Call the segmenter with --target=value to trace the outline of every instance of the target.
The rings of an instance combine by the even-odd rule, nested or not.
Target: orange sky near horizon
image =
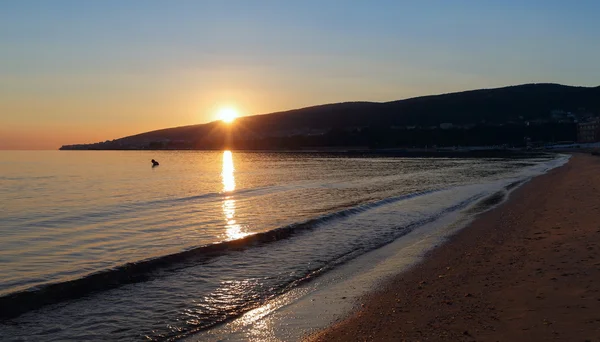
[[[155,75],[151,78],[145,75],[133,85],[119,77],[109,78],[105,76],[73,78],[67,75],[30,80],[15,80],[16,85],[22,84],[22,89],[18,92],[0,94],[0,112],[14,114],[3,121],[0,130],[0,149],[58,149],[61,145],[99,142],[164,128],[205,123],[218,120],[218,110],[224,107],[233,107],[243,116],[269,113],[322,104],[347,101],[385,101],[425,94],[427,90],[416,86],[409,88],[390,84],[346,80],[312,81],[307,76],[291,79],[280,76],[274,79],[271,74],[253,75],[237,73],[237,79],[227,73],[222,73],[212,82],[195,82],[201,75],[177,73],[170,75]],[[434,90],[443,91],[443,83],[439,88]]]
[[[600,55],[598,14],[600,1],[582,0],[575,5],[564,1],[526,2],[513,0],[449,2],[444,0],[418,1],[377,0],[360,2],[309,0],[299,2],[230,0],[226,1],[95,1],[5,1],[0,6],[0,149],[57,149],[64,144],[92,143],[170,127],[206,123],[216,120],[220,107],[235,107],[242,116],[268,113],[322,104],[350,101],[390,101],[425,95],[530,83],[555,83],[583,86],[598,86],[600,70],[597,66]]]

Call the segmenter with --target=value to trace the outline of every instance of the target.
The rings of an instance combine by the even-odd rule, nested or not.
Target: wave
[[[165,275],[164,270],[173,270],[195,265],[232,251],[238,251],[260,245],[279,241],[316,228],[331,221],[355,215],[385,205],[449,189],[439,188],[404,195],[364,204],[341,210],[305,221],[254,234],[237,240],[224,241],[208,245],[199,246],[176,253],[130,263],[92,273],[77,279],[33,287],[23,291],[15,292],[0,297],[0,319],[9,319],[43,306],[77,298],[124,285],[150,280]],[[428,217],[403,227],[401,232],[395,233],[379,247],[409,232],[415,228],[433,221],[446,213],[464,208],[476,201],[482,199],[465,213],[470,214],[478,214],[502,202],[510,191],[523,183],[533,175],[545,172],[566,162],[568,158],[562,159],[540,165],[531,170],[520,180],[505,185],[504,189],[485,197],[490,191],[484,191]],[[353,251],[334,259],[328,267],[297,281],[305,281],[340,263],[347,261],[363,251]],[[175,199],[163,200],[167,202],[193,200],[214,196],[225,196],[229,194],[217,193],[210,193],[201,195]],[[268,188],[240,190],[237,194],[258,191],[274,191]]]
[[[248,236],[240,239],[199,246],[176,253],[130,263],[93,273],[77,279],[34,287],[0,297],[0,319],[9,319],[43,306],[82,297],[92,293],[106,290],[128,284],[141,282],[150,280],[158,276],[159,271],[182,268],[206,261],[210,259],[231,251],[238,251],[266,243],[270,243],[289,238],[296,234],[314,229],[323,224],[367,211],[385,205],[441,191],[445,189],[433,189],[390,198],[361,205],[351,208],[320,216],[316,218]]]
[[[47,227],[53,227],[70,222],[78,222],[93,219],[105,219],[110,216],[132,213],[136,213],[142,210],[155,210],[159,207],[167,207],[176,204],[194,201],[211,200],[213,199],[220,200],[224,197],[234,195],[238,198],[242,198],[246,195],[254,195],[262,193],[271,193],[284,190],[291,188],[282,186],[274,187],[261,187],[246,189],[242,189],[229,192],[211,192],[203,194],[190,196],[147,201],[105,207],[100,210],[89,211],[76,215],[71,215],[56,217],[48,217],[44,215],[37,216],[29,220],[26,224]],[[14,220],[21,220],[21,216],[18,215],[13,217],[8,216],[3,218],[7,222]]]
[[[410,233],[419,227],[435,221],[441,217],[451,212],[457,211],[467,207],[484,196],[486,192],[480,192],[440,210],[428,216],[408,223],[395,226],[394,229],[383,234],[371,244],[358,246],[336,256],[316,268],[299,273],[296,278],[270,287],[268,292],[254,298],[239,305],[231,306],[215,315],[204,316],[202,321],[192,326],[188,325],[183,329],[177,331],[171,338],[167,338],[168,341],[174,341],[231,320],[252,309],[265,304],[268,300],[280,295],[306,283],[313,281],[323,274],[367,252],[384,246],[397,239]],[[393,203],[394,199],[384,201],[387,203]],[[379,202],[374,205],[378,206]]]
[[[372,250],[382,247],[397,239],[410,233],[417,228],[433,222],[445,215],[452,212],[463,209],[467,207],[474,202],[484,197],[484,193],[480,193],[472,196],[451,206],[447,207],[436,213],[427,217],[410,223],[410,224],[399,227],[397,234],[392,235],[389,239],[383,240],[378,244],[369,248]],[[337,259],[332,261],[328,265],[310,273],[310,274],[289,284],[286,288],[291,288],[301,283],[311,280],[322,273],[350,260],[365,252],[364,250],[354,250],[339,256]],[[487,198],[485,198],[477,203],[485,202]],[[434,190],[430,192],[437,192],[442,190]],[[392,201],[385,203],[388,204],[394,202]]]
[[[57,177],[53,175],[49,175],[47,176],[28,176],[16,177],[4,176],[0,176],[0,181],[21,181],[26,180],[30,181],[32,180],[49,179],[53,179],[57,178]]]
[[[507,195],[507,190],[500,190],[486,197],[477,203],[471,208],[466,212],[469,214],[479,214],[484,212],[494,207],[504,201]],[[517,183],[522,184],[522,181]],[[519,184],[515,185],[516,186]]]

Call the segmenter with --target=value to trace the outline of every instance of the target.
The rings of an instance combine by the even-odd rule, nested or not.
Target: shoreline
[[[600,180],[594,178],[600,171],[600,158],[587,155],[574,155],[567,164],[534,178],[514,191],[508,200],[491,210],[482,214],[442,245],[427,253],[422,262],[384,282],[381,287],[365,296],[359,309],[341,321],[307,337],[307,341],[332,341],[365,340],[372,341],[423,340],[448,341],[499,340],[522,341],[539,340],[592,341],[600,338],[600,258],[600,225],[595,222],[600,212],[600,203],[596,193],[600,188]]]
[[[298,341],[315,332],[322,330],[348,316],[358,308],[361,298],[401,272],[405,272],[421,262],[428,252],[447,241],[476,218],[479,213],[491,210],[507,200],[512,192],[544,170],[562,165],[567,161],[563,158],[552,163],[541,164],[532,169],[528,169],[516,177],[517,181],[500,180],[496,184],[490,183],[485,185],[487,195],[479,197],[461,209],[452,211],[429,222],[390,243],[361,255],[296,288],[291,291],[264,304],[223,325],[190,336],[184,341],[217,341],[221,340],[236,341],[258,340],[265,341]],[[417,198],[409,201],[418,201],[424,198]]]

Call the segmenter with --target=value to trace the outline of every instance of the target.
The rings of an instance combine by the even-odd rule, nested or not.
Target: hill
[[[329,104],[273,113],[239,118],[231,128],[217,122],[157,130],[102,143],[82,145],[67,145],[60,149],[132,149],[155,148],[209,149],[225,147],[247,149],[305,148],[331,146],[363,146],[376,147],[436,145],[465,145],[499,143],[520,144],[526,139],[535,140],[576,140],[575,122],[600,115],[600,87],[578,87],[555,84],[526,84],[492,89],[484,89],[420,97],[382,103],[366,102],[353,102]],[[490,134],[497,138],[489,139]]]

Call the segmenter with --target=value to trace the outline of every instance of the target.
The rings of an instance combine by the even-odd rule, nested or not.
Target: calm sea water
[[[553,157],[530,159],[424,159],[357,157],[349,158],[325,154],[216,152],[60,151],[26,152],[0,151],[0,335],[3,340],[61,341],[66,340],[165,340],[179,338],[210,327],[255,307],[363,253],[382,246],[446,214],[489,203],[506,189],[561,162]],[[159,160],[161,166],[151,167],[152,158]]]

